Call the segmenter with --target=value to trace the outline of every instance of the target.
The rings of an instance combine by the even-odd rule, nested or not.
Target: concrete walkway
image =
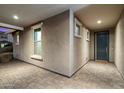
[[[17,60],[14,60],[8,63],[0,63],[0,88],[22,88],[20,89],[27,88],[124,88],[124,82],[117,70],[113,63],[105,63],[89,62],[73,76],[70,78],[65,77],[48,71],[43,69]]]

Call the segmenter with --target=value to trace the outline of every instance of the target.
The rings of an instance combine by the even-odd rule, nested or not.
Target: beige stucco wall
[[[67,11],[65,12],[64,12],[55,16],[49,18],[43,21],[42,41],[43,52],[42,53],[43,61],[39,61],[34,59],[31,59],[31,57],[33,54],[33,29],[32,31],[31,27],[27,29],[24,31],[20,32],[20,44],[18,45],[14,45],[14,57],[18,59],[22,60],[26,62],[31,63],[36,65],[50,70],[64,75],[69,76],[69,42],[69,15],[70,17],[69,13],[71,12]]]
[[[109,60],[110,62],[114,62],[114,55],[115,45],[114,47],[115,43],[115,33],[114,28],[110,28],[112,29],[108,29],[109,33]],[[94,42],[95,44],[94,39],[94,32],[96,31],[91,31],[91,36],[90,49],[90,59],[93,60],[94,60]]]
[[[72,60],[71,67],[71,73],[73,74],[74,73],[86,63],[88,62],[89,58],[89,47],[90,41],[88,41],[86,40],[87,32],[88,29],[85,28],[80,21],[76,19],[76,21],[75,19],[73,25],[74,23],[74,27],[76,22],[79,26],[80,24],[80,34],[81,32],[80,37],[76,37],[73,32],[73,36],[72,41],[73,43],[73,50],[72,50],[74,55],[73,62]]]
[[[89,59],[89,41],[86,40],[86,36],[87,30],[80,22],[81,26],[81,38],[78,38],[74,36],[74,28],[75,23],[74,19],[74,15],[73,11],[69,10],[55,16],[49,18],[43,21],[42,41],[42,55],[43,61],[39,61],[34,59],[30,59],[33,54],[33,31],[30,27],[24,31],[20,32],[20,43],[19,45],[15,45],[14,43],[14,57],[16,58],[24,61],[50,70],[67,76],[70,76],[86,63]],[[16,39],[15,35],[14,34],[14,39]]]
[[[120,73],[124,76],[124,12],[123,10],[123,14],[122,14],[120,19],[118,23],[117,24],[115,32],[116,35],[115,40],[115,63]]]
[[[94,31],[91,31],[90,34],[91,41],[90,42],[90,60],[94,60]]]
[[[115,50],[115,28],[113,28],[109,30],[109,61],[111,62],[115,62],[115,54],[114,56]]]

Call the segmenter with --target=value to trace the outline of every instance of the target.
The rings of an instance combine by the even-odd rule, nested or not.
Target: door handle
[[[106,46],[106,55],[108,52],[108,48]]]

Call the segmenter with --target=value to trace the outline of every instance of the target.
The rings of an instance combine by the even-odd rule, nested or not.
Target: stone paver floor
[[[65,77],[51,72],[35,66],[27,63],[22,62],[17,60],[14,60],[8,63],[0,63],[0,88],[19,89],[23,89],[27,88],[34,89],[43,88],[41,89],[48,88],[75,88],[73,89],[82,88],[88,88],[86,89],[93,88],[124,88],[124,81],[122,78],[113,63],[105,63],[89,62],[74,75],[70,78]]]

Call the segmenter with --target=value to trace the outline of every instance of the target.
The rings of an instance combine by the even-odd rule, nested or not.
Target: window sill
[[[32,55],[31,58],[37,60],[43,61],[42,57],[38,55]]]
[[[82,39],[81,38],[83,37],[80,35],[74,35],[74,37]]]

